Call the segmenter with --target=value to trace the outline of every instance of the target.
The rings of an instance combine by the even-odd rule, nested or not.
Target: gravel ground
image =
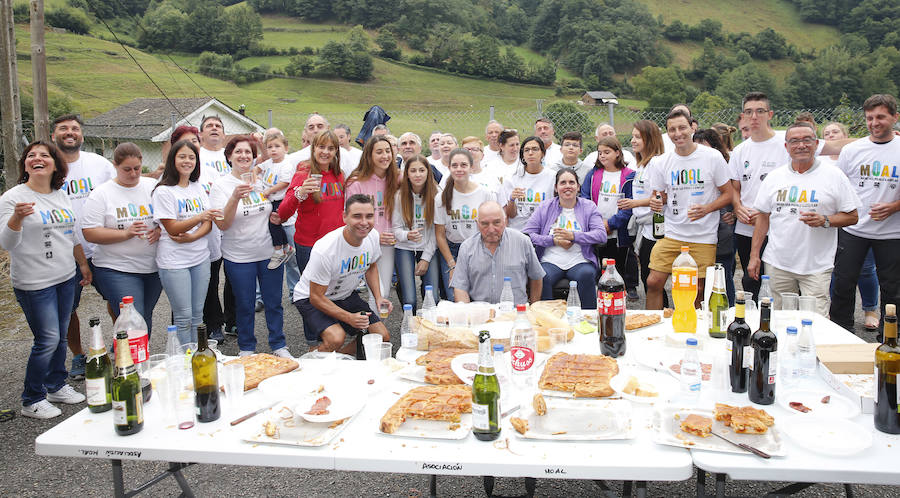
[[[0,368],[9,374],[0,377],[0,407],[16,409],[17,415],[14,420],[0,424],[0,433],[4,442],[0,463],[4,476],[0,484],[0,496],[57,496],[78,494],[101,496],[112,495],[110,467],[106,460],[45,457],[34,454],[34,439],[62,419],[42,421],[22,417],[18,414],[25,362],[33,339],[9,286],[0,293],[0,317],[7,325],[0,333]],[[197,465],[184,470],[184,474],[198,496],[295,496],[299,494],[314,496],[420,496],[428,493],[428,476],[423,475],[320,471],[257,467]],[[537,479],[536,494],[540,496],[581,496],[598,494],[599,486],[589,481]],[[476,496],[482,494],[481,479],[477,477],[438,477],[438,494],[448,496]],[[298,312],[285,297],[285,327],[291,352],[297,357],[306,352]],[[93,288],[84,292],[80,310],[83,342],[87,343],[87,322],[91,315],[103,316],[105,330],[112,330],[103,304]],[[124,462],[126,486],[136,486],[166,468],[163,462]],[[695,494],[695,477],[682,482],[649,484],[649,496],[682,496]],[[727,490],[730,495],[759,496],[787,484],[729,481]],[[503,478],[496,480],[495,495],[522,496],[526,491],[522,479]],[[897,497],[900,493],[897,487],[856,485],[852,487],[857,496]],[[816,485],[802,492],[798,496],[840,496],[844,493],[842,485]],[[148,492],[147,496],[177,496],[180,491],[173,479],[167,479]],[[168,301],[163,294],[155,310],[154,323],[163,324],[169,320]],[[399,313],[395,312],[387,321],[396,349],[399,345]],[[266,350],[263,313],[256,315],[256,329],[261,351]],[[164,351],[164,335],[158,325],[150,345],[153,353]],[[866,341],[874,342],[874,334],[862,329],[862,313],[857,305],[858,332]],[[221,349],[227,354],[237,354],[237,346],[233,336]],[[85,406],[59,405],[67,418]],[[706,492],[714,493],[714,479],[707,479]],[[614,492],[621,493],[621,483],[609,483]],[[640,302],[629,302],[629,307],[642,308],[643,297]],[[83,381],[73,385],[83,393]],[[391,295],[397,310],[396,294]],[[735,278],[739,288],[740,271]]]

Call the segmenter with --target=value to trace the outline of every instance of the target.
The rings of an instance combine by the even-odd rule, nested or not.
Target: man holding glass
[[[829,290],[838,238],[837,228],[855,224],[858,218],[857,207],[860,201],[847,178],[838,168],[818,161],[814,155],[818,146],[815,127],[806,122],[796,122],[786,130],[784,146],[791,159],[790,163],[772,170],[761,183],[753,207],[757,211],[752,240],[750,258],[747,271],[754,280],[760,277],[761,259],[766,263],[776,308],[781,308],[782,293],[798,293],[816,298],[816,312],[827,315],[830,300]],[[768,244],[763,252],[763,244],[768,234]],[[796,250],[803,248],[812,249],[801,253]]]

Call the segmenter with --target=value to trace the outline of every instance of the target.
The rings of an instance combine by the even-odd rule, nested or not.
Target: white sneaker
[[[287,261],[288,257],[286,254],[280,251],[276,251],[272,256],[267,266],[268,270],[274,270],[278,268]]]
[[[243,357],[248,356],[255,354],[257,354],[253,351],[243,351],[243,350],[239,352],[239,357]]]
[[[77,404],[85,401],[85,395],[78,392],[68,384],[67,384],[54,393],[48,393],[46,399],[51,402],[59,402],[67,404]]]
[[[282,347],[273,351],[273,355],[283,358],[287,358],[294,359],[294,358],[286,347]]]
[[[62,411],[45,399],[30,405],[23,406],[20,413],[25,417],[40,419],[48,419],[56,417],[62,414]]]

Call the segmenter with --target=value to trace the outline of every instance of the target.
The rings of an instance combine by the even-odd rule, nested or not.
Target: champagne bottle
[[[105,345],[99,318],[93,317],[88,321],[91,328],[91,339],[88,357],[85,368],[85,379],[88,409],[94,413],[104,412],[111,409],[112,366]]]
[[[732,392],[739,393],[747,392],[749,377],[748,363],[752,358],[752,352],[749,348],[752,330],[745,320],[745,297],[743,292],[737,292],[735,306],[735,319],[728,327],[726,335],[731,352],[731,362],[729,370],[729,374]]]
[[[115,355],[116,369],[111,388],[111,401],[113,412],[113,418],[116,432],[120,435],[130,435],[141,431],[143,427],[143,400],[140,379],[129,350],[129,338],[126,330],[119,330],[116,335],[116,348],[117,354]]]
[[[749,394],[750,401],[764,405],[774,404],[776,371],[778,366],[777,357],[778,342],[775,333],[770,330],[771,306],[768,297],[760,301],[760,327],[753,335],[750,340],[753,353],[752,373],[750,377]]]
[[[664,216],[662,212],[653,212],[652,219],[653,224],[652,229],[653,237],[658,240],[664,238],[665,232]],[[661,199],[661,196],[658,192],[656,195],[656,199]]]
[[[211,422],[217,420],[220,416],[220,404],[216,357],[214,352],[208,348],[206,324],[201,324],[197,327],[198,346],[191,359],[196,408],[196,414],[199,422]]]
[[[898,328],[898,321],[896,313],[896,304],[886,304],[883,332],[884,337],[883,342],[875,351],[875,371],[876,393],[874,415],[874,425],[879,431],[892,434],[900,434],[900,408],[898,408],[898,393],[897,386],[900,373],[900,347],[897,342]]]
[[[726,338],[726,318],[729,305],[725,292],[725,280],[724,267],[718,263],[715,266],[713,289],[708,302],[707,307],[709,315],[709,327],[708,332],[710,337],[715,338]]]
[[[479,351],[478,370],[474,378],[472,388],[472,407],[473,433],[476,438],[483,441],[490,441],[498,438],[501,430],[499,423],[500,419],[500,389],[499,382],[494,369],[491,347],[490,335],[488,331],[480,331],[479,336]]]

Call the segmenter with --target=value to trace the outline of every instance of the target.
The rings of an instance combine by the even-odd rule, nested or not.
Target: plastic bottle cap
[[[493,351],[498,352],[503,352],[504,350],[504,346],[501,344],[497,344],[493,345]]]
[[[787,327],[786,331],[788,335],[796,335],[797,333],[797,328],[793,326],[788,326],[790,327]]]
[[[132,304],[133,302],[133,296],[125,296],[122,298],[122,302],[125,304]]]
[[[689,338],[686,340],[686,344],[689,346],[696,346],[698,343],[696,338]]]
[[[504,282],[509,282],[511,281],[511,277],[504,277]]]
[[[516,311],[519,312],[525,312],[526,310],[526,305],[522,304],[518,304],[517,306],[516,304]]]
[[[433,286],[431,285],[426,285],[425,288],[426,292],[433,290]]]
[[[811,326],[812,324],[812,320],[810,319],[803,319],[801,322],[803,326]]]
[[[689,252],[690,249],[689,246],[681,246],[681,252]]]
[[[569,282],[569,287],[575,287],[577,286],[577,282],[573,280]]]
[[[177,330],[177,326],[173,325],[171,325],[167,326],[167,332],[172,332]]]
[[[609,266],[615,266],[615,259],[611,258],[608,258],[606,263],[608,267]]]
[[[404,304],[403,306],[403,310],[406,311],[411,311],[412,309],[412,305],[408,304]]]
[[[769,280],[770,277],[767,275],[762,275],[761,278],[763,280]]]

